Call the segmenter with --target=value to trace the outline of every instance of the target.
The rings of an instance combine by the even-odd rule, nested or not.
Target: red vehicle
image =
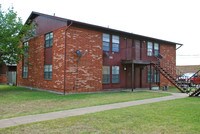
[[[179,77],[178,78],[178,82],[181,84],[186,86],[187,85],[190,87],[197,85],[200,85],[200,75],[197,73],[200,72],[199,70],[198,72],[194,73],[186,73]]]
[[[191,84],[196,85],[200,84],[200,76],[195,76],[191,78],[190,79]]]
[[[191,78],[196,74],[194,73],[186,73],[181,76],[177,78],[179,79],[177,79],[179,83],[180,83],[184,85],[189,85],[190,87],[191,83]]]

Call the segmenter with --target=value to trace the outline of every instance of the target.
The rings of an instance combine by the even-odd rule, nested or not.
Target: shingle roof
[[[25,22],[26,24],[31,23],[33,19],[39,16],[44,16],[49,18],[54,19],[61,21],[73,23],[73,25],[84,27],[90,28],[93,29],[104,32],[111,32],[116,34],[125,36],[129,37],[133,37],[137,39],[140,39],[150,41],[158,41],[160,43],[165,43],[175,45],[179,45],[180,47],[184,44],[169,41],[155,38],[141,35],[127,32],[119,30],[109,28],[96,25],[86,23],[78,21],[68,19],[64,18],[51,15],[43,14],[44,13],[35,12],[33,11],[30,15],[26,22]]]

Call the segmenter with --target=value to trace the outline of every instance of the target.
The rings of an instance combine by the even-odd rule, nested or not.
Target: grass
[[[170,95],[168,94],[159,93],[143,91],[137,92],[109,92],[81,94],[72,94],[64,96],[65,95],[60,95],[43,91],[29,90],[25,88],[0,85],[0,119],[2,119],[14,117],[27,115],[34,114],[44,113],[63,110],[78,108],[90,106],[100,105],[114,103],[119,102],[123,102],[137,100],[151,98],[165,96]]]
[[[91,133],[95,133],[110,134],[114,133],[119,134],[117,133],[136,134],[199,134],[200,112],[200,102],[199,98],[183,98],[185,99],[180,99],[162,102],[143,105],[136,106],[120,109],[112,110],[90,114],[79,116],[72,117],[53,120],[23,125],[1,129],[0,128],[0,133],[12,134],[13,133],[17,134],[26,133],[32,134],[39,133],[46,133],[50,134],[55,133],[63,134],[68,133],[84,133],[82,134]]]
[[[175,87],[169,87],[167,91],[166,89],[166,92],[178,93],[182,93]]]
[[[166,91],[169,92],[176,93],[180,93],[180,91],[175,87],[168,87],[170,88]],[[193,92],[197,89],[195,87],[191,87],[186,90],[184,91],[188,91],[191,92],[192,91]]]

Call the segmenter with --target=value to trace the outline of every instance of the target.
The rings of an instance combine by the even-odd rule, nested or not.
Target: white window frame
[[[45,34],[45,48],[52,47],[53,45],[53,32],[52,32]]]
[[[159,54],[159,44],[158,43],[154,43],[154,56],[158,56]]]
[[[147,44],[147,56],[153,56],[153,43],[148,41]]]
[[[108,34],[103,33],[103,40],[102,38],[103,42],[103,51],[110,51],[110,35]]]
[[[102,81],[103,84],[109,84],[110,82],[110,66],[103,66],[102,73],[103,76],[102,77],[103,80]]]
[[[119,83],[120,81],[120,67],[118,66],[112,66],[112,83]]]
[[[119,52],[120,46],[120,37],[116,35],[112,35],[112,51],[115,52]]]
[[[44,65],[44,79],[49,80],[53,79],[52,78],[52,65]]]

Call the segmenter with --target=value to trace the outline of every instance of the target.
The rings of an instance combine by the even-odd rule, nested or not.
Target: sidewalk
[[[85,114],[98,112],[107,110],[116,109],[132,106],[151,103],[164,101],[171,100],[188,97],[188,95],[187,94],[177,93],[172,93],[172,95],[170,96],[156,98],[141,100],[133,101],[118,103],[104,105],[88,107],[61,111],[48,113],[33,115],[24,116],[0,120],[0,128],[2,128],[24,124],[36,122],[50,120],[61,118],[63,118],[73,116],[83,115]]]

